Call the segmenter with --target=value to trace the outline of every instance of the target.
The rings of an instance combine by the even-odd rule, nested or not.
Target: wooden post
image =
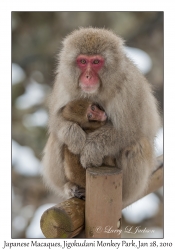
[[[71,238],[75,236],[81,232],[84,227],[85,209],[85,204],[84,200],[81,200],[77,198],[72,198],[70,199],[65,201],[61,203],[46,210],[41,217],[40,226],[43,233],[46,238]]]
[[[122,174],[121,170],[113,167],[102,166],[97,168],[93,167],[94,168],[88,168],[86,174],[86,192],[85,215],[85,232],[86,238],[121,238],[121,221],[122,199]]]

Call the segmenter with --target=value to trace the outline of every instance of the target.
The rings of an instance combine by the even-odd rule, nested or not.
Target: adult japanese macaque
[[[63,47],[60,53],[56,79],[50,100],[49,137],[44,152],[43,162],[44,166],[43,176],[47,185],[60,195],[66,199],[72,197],[74,192],[74,187],[67,184],[64,168],[63,145],[67,145],[68,149],[74,154],[79,154],[81,163],[84,168],[96,166],[101,166],[105,156],[110,156],[117,159],[117,164],[123,171],[123,207],[135,200],[143,193],[147,186],[150,174],[153,170],[155,164],[154,145],[154,138],[160,123],[156,100],[153,95],[150,85],[145,78],[137,68],[125,54],[123,47],[123,40],[112,32],[104,29],[88,28],[81,28],[67,36],[63,42]],[[76,123],[66,120],[62,115],[61,110],[69,101],[81,99],[79,98],[87,98],[93,102],[97,102],[105,111],[112,125],[108,123],[93,132],[88,134]]]
[[[94,131],[104,125],[107,121],[107,116],[105,112],[95,103],[93,103],[87,99],[80,99],[69,102],[63,109],[62,112],[62,116],[67,120],[78,124],[86,133],[90,133]],[[64,147],[64,165],[65,175],[68,181],[70,186],[73,184],[78,186],[74,191],[73,195],[79,198],[85,198],[86,175],[86,170],[82,166],[80,162],[80,156],[73,154],[68,148],[66,144]],[[111,166],[116,167],[116,162],[114,158],[108,157],[104,157],[103,164]]]

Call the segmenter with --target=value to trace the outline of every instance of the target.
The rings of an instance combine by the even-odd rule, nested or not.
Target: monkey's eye
[[[94,111],[95,111],[95,105],[91,105],[91,110]]]
[[[99,60],[97,59],[93,61],[94,64],[98,64],[99,62]]]
[[[86,60],[82,59],[79,61],[83,64],[86,64]]]

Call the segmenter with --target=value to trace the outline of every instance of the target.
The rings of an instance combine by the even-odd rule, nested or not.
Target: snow
[[[151,193],[138,201],[134,203],[130,206],[123,210],[123,214],[128,222],[133,223],[141,223],[143,220],[148,219],[153,217],[157,214],[159,207],[159,200],[157,196],[153,193]]]
[[[23,124],[27,127],[35,126],[46,127],[48,119],[48,112],[47,114],[46,110],[42,109],[38,109],[37,111],[32,114],[24,115],[23,120]]]
[[[33,151],[30,147],[24,146],[22,146],[16,142],[17,141],[12,140],[12,163],[14,167],[15,171],[22,175],[27,176],[35,176],[40,175],[41,169],[42,166],[40,162],[35,156]]]
[[[140,70],[143,74],[147,74],[151,69],[152,67],[152,63],[151,59],[147,53],[142,50],[141,50],[137,48],[133,48],[125,46],[124,48],[127,56],[128,56]]]
[[[40,84],[35,81],[32,79],[28,85],[27,85],[25,93],[17,98],[15,104],[18,109],[26,109],[39,104],[43,103],[44,100],[46,95],[46,85]]]
[[[27,225],[27,221],[26,218],[22,217],[24,216],[19,215],[17,216],[13,219],[13,220],[12,224],[15,229],[15,230],[20,231],[26,230],[25,229]]]
[[[25,79],[26,76],[24,71],[18,64],[14,63],[12,63],[12,83],[13,85],[17,84],[21,82]]]
[[[45,204],[41,206],[36,210],[36,211],[31,222],[26,231],[26,238],[45,238],[45,237],[42,232],[40,228],[40,221],[41,217],[44,212],[44,211],[53,206],[57,204]]]

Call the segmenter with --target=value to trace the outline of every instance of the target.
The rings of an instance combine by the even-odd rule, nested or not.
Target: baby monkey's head
[[[105,124],[106,120],[107,120],[107,116],[104,110],[96,103],[94,103],[86,99],[78,99],[80,100],[75,100],[68,103],[63,109],[63,117],[67,120],[78,123],[82,128],[87,129],[92,128],[94,129],[99,127]]]

